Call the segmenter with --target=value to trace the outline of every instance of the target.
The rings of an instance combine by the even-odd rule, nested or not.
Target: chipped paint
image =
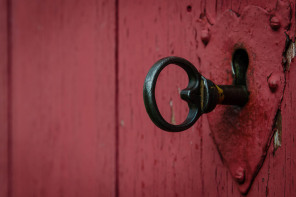
[[[123,127],[125,123],[124,124],[124,120],[121,120],[120,123],[121,126]]]
[[[286,61],[285,64],[286,62],[286,70],[289,70],[290,66],[290,65],[292,61],[295,56],[295,43],[293,42],[288,38],[287,39],[288,45],[286,51],[284,52]]]
[[[169,105],[170,105],[171,115],[171,122],[170,120],[171,124],[172,124],[176,125],[175,116],[173,106],[173,102],[174,101],[170,100]]]
[[[179,86],[178,88],[178,92],[180,95],[181,91],[181,88]]]
[[[274,150],[275,150],[279,147],[281,146],[281,134],[279,130],[276,130],[275,134],[274,135]]]
[[[282,142],[282,118],[281,111],[279,110],[276,116],[274,126],[275,133],[274,134],[274,148],[273,152],[274,154],[276,150],[281,146]]]
[[[295,42],[293,42],[291,41],[295,39],[291,39],[286,33],[286,44],[285,49],[283,53],[283,60],[282,60],[284,71],[284,87],[282,95],[282,98],[285,92],[287,80],[286,82],[286,75],[290,68],[291,62],[293,62],[293,60],[295,56]],[[274,127],[273,125],[274,133],[274,138],[273,136],[274,142],[274,147],[273,154],[275,154],[276,150],[281,147],[282,143],[282,117],[280,109],[279,109],[274,120]],[[279,106],[281,109],[282,99]]]

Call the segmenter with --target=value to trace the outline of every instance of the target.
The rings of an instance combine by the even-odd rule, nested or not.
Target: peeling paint
[[[295,57],[295,43],[293,42],[292,41],[288,35],[286,33],[286,39],[285,48],[283,52],[283,57],[282,61],[283,67],[285,72],[289,70],[291,62],[292,62],[294,57]]]
[[[279,130],[276,130],[275,134],[274,135],[274,148],[275,150],[279,147],[281,146],[281,134]]]
[[[294,43],[290,40],[288,47],[286,51],[286,62],[287,60],[286,65],[286,69],[289,70],[291,62],[292,62],[295,56],[295,43]]]
[[[279,110],[275,118],[274,131],[275,129],[274,138],[274,147],[273,154],[275,154],[275,152],[280,146],[281,148],[282,140],[282,118],[281,111]]]
[[[283,52],[283,59],[282,64],[283,62],[284,76],[284,88],[283,90],[281,102],[279,106],[281,108],[282,103],[283,99],[283,95],[285,94],[286,85],[287,81],[286,76],[290,68],[291,62],[293,62],[293,60],[295,56],[295,42],[293,42],[291,41],[295,39],[293,38],[292,40],[286,33],[286,41],[285,48]],[[280,109],[279,109],[274,120],[273,131],[274,129],[274,148],[273,153],[274,155],[276,151],[280,146],[281,148],[282,140],[282,117]]]
[[[182,88],[178,87],[178,92],[180,96],[181,93],[181,89]]]
[[[121,120],[120,123],[121,126],[123,127],[125,123],[124,124],[124,120]]]
[[[169,105],[170,105],[171,115],[171,122],[170,120],[171,124],[176,125],[175,117],[174,112],[173,106],[173,102],[174,101],[170,100]]]
[[[283,66],[285,72],[289,70],[291,62],[292,62],[295,56],[295,42],[293,42],[291,41],[295,39],[294,38],[290,38],[288,34],[286,34],[286,39],[285,48],[283,52],[283,58],[282,62]]]

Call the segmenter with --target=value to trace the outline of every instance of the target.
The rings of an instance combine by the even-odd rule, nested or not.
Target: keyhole
[[[234,85],[242,85],[246,86],[246,76],[247,70],[249,63],[249,57],[247,52],[245,49],[239,48],[241,49],[236,49],[232,57],[232,69],[234,76]]]

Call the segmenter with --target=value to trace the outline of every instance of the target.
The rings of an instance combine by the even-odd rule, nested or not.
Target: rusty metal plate
[[[240,17],[230,10],[225,12],[216,22],[210,30],[212,35],[210,41],[206,47],[205,52],[202,58],[207,72],[204,72],[205,76],[211,78],[215,84],[232,84],[233,80],[232,67],[231,65],[233,52],[237,49],[242,48],[247,51],[249,58],[249,63],[247,73],[247,86],[250,93],[249,102],[242,108],[231,106],[217,106],[211,113],[207,114],[209,124],[212,136],[220,154],[224,164],[229,168],[230,172],[237,184],[241,193],[247,193],[265,158],[273,133],[273,124],[282,99],[285,79],[282,63],[282,55],[285,48],[285,28],[283,24],[274,28],[270,22],[273,15],[276,14],[279,19],[284,18],[276,13],[269,13],[260,7],[250,6],[245,8]]]

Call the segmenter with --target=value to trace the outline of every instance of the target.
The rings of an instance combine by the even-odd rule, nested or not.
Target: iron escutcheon
[[[233,73],[238,72],[246,61],[238,62],[234,62],[235,53],[239,50],[245,50],[248,55],[248,66],[246,78],[246,85],[250,93],[248,102],[244,107],[230,106],[217,106],[211,113],[207,114],[208,121],[213,139],[219,152],[223,162],[228,168],[232,176],[237,183],[240,192],[244,194],[248,192],[252,183],[264,162],[273,133],[273,127],[275,118],[280,106],[284,87],[284,76],[282,64],[282,52],[285,45],[285,38],[284,29],[280,28],[276,31],[269,26],[270,14],[265,10],[259,7],[251,6],[247,6],[239,17],[233,12],[228,10],[217,20],[215,25],[211,28],[212,37],[201,57],[202,61],[205,62],[204,69],[205,75],[212,77],[215,83],[224,84],[241,83],[242,80],[233,81]],[[276,91],[271,91],[270,84],[268,84],[268,78],[272,73],[276,73],[279,78]]]

